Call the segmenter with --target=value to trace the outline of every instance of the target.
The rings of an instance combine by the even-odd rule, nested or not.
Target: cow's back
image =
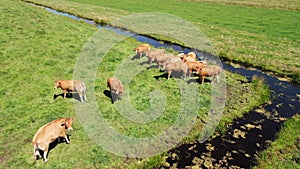
[[[166,66],[166,70],[171,70],[178,71],[182,70],[186,71],[187,67],[187,65],[185,63],[181,62],[169,62]]]
[[[75,90],[74,85],[74,81],[72,80],[61,80],[59,81],[60,83],[60,88],[64,90],[73,91]]]
[[[207,67],[208,68],[207,71],[208,74],[211,75],[219,74],[221,71],[221,67],[214,65]]]
[[[39,128],[35,135],[34,136],[32,142],[34,144],[41,142],[50,142],[56,139],[61,133],[63,126],[62,128],[61,124],[64,119],[65,118],[61,118],[50,122]]]
[[[120,91],[118,92],[122,93],[124,92],[124,88],[121,81],[115,78],[110,78],[107,80],[107,84],[111,91]]]

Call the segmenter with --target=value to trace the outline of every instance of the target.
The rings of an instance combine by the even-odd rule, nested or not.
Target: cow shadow
[[[161,74],[153,77],[157,80],[158,80],[162,78],[167,79],[168,75],[167,77],[167,72],[166,74],[165,72]]]
[[[66,96],[66,98],[70,99],[71,98],[75,99],[76,100],[81,101],[81,99],[78,93],[67,93]],[[58,98],[59,97],[65,98],[64,97],[64,93],[60,93],[62,94],[54,94],[53,97],[54,100]]]
[[[152,63],[151,66],[149,62],[148,61],[149,67],[148,65],[147,69],[158,69],[158,65]],[[161,70],[160,69],[160,71],[161,71]]]
[[[52,150],[58,145],[64,143],[68,144],[65,139],[64,137],[60,137],[58,138],[49,144],[49,146],[47,156],[46,158],[48,158],[49,155]],[[39,149],[39,152],[42,157],[40,159],[37,155],[36,160],[43,159],[42,156],[43,158],[44,153],[43,151]],[[70,137],[70,135],[67,135],[68,140],[71,142]]]
[[[104,90],[103,93],[105,96],[111,99],[111,103],[113,104],[118,100],[119,100],[117,96],[113,94],[112,94],[110,90]]]
[[[113,104],[114,103],[114,99],[113,98],[110,90],[104,90],[103,93],[105,96],[111,99],[111,103]]]
[[[140,65],[150,65],[150,61],[148,60],[141,62]],[[147,68],[148,70],[148,67]]]
[[[160,70],[160,72],[165,72],[159,75],[153,77],[156,78],[154,79],[159,80],[161,78],[167,79],[168,77],[168,73],[163,70]],[[183,79],[182,73],[176,72],[172,72],[170,78]]]
[[[132,60],[140,59],[140,58],[139,54],[134,55],[131,59]]]
[[[192,83],[195,83],[202,84],[202,78],[200,77],[199,79],[199,76],[191,76],[189,80],[187,80],[188,85],[189,84]],[[211,83],[211,79],[205,78],[204,81],[204,83]],[[192,78],[195,77],[197,78]]]

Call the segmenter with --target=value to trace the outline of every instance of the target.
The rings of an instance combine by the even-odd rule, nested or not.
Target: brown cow
[[[144,52],[147,56],[148,54],[148,53],[150,50],[150,45],[148,44],[142,44],[140,45],[134,49],[137,55],[138,53],[140,58],[140,60]]]
[[[151,65],[153,60],[154,62],[155,57],[159,55],[165,54],[165,50],[163,49],[158,49],[154,50],[151,50],[149,51],[147,56],[149,60],[149,61]]]
[[[155,56],[154,60],[158,65],[159,70],[161,68],[161,64],[165,70],[165,66],[169,59],[176,56],[173,55],[175,54],[169,53],[168,54],[164,54]]]
[[[211,65],[207,66],[203,68],[197,67],[196,70],[200,77],[201,74],[202,81],[202,85],[203,85],[205,77],[208,77],[212,76],[213,78],[211,82],[213,83],[214,79],[218,80],[217,81],[218,84],[219,82],[219,75],[222,71],[222,68],[220,66],[214,65]]]
[[[196,58],[196,54],[194,52],[190,52],[187,54],[181,53],[176,56],[180,57],[182,60],[192,61],[196,61],[197,59]]]
[[[202,68],[206,67],[207,66],[206,62],[202,61],[189,61],[184,59],[183,62],[187,64],[185,65],[187,65],[189,70],[189,75],[187,76],[191,76],[193,70],[195,70],[195,72],[197,67]]]
[[[116,100],[121,100],[121,96],[122,97],[124,92],[124,88],[121,81],[116,78],[112,78],[112,77],[108,79],[107,80],[107,88],[108,86],[111,92],[112,98],[113,103]]]
[[[56,80],[55,83],[54,87],[55,89],[62,88],[60,89],[64,90],[64,98],[66,98],[66,94],[68,91],[68,95],[71,92],[78,92],[78,93],[80,97],[81,102],[85,101],[86,99],[86,86],[82,81],[76,80]]]
[[[196,55],[196,53],[194,52],[189,52],[186,56],[189,61],[196,61],[197,60]]]
[[[68,143],[69,145],[69,140],[67,135],[66,133],[67,129],[68,131],[73,130],[72,125],[73,119],[71,118],[60,118],[50,122],[38,129],[33,138],[32,143],[34,147],[34,156],[38,159],[42,157],[40,153],[40,149],[43,153],[43,158],[46,163],[47,161],[47,156],[49,149],[49,144],[51,143],[60,137],[64,137],[67,144]]]
[[[168,80],[170,77],[172,72],[181,72],[183,73],[183,77],[185,78],[187,73],[188,68],[186,64],[180,61],[181,62],[170,62],[166,63],[166,67],[165,68],[168,74]]]

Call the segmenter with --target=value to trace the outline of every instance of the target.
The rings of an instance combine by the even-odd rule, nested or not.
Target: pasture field
[[[1,24],[0,57],[0,77],[2,81],[0,87],[0,160],[1,168],[128,168],[153,168],[159,166],[162,160],[161,155],[142,159],[128,159],[109,153],[94,143],[92,139],[86,134],[78,120],[74,123],[69,145],[63,143],[58,145],[50,151],[47,164],[40,160],[34,161],[31,140],[38,128],[52,120],[62,117],[75,117],[74,102],[79,102],[71,98],[64,99],[56,94],[61,94],[62,90],[54,90],[54,81],[60,79],[72,79],[77,58],[88,39],[99,29],[82,21],[76,21],[66,17],[52,14],[41,8],[19,1],[1,0],[0,5]],[[133,48],[140,43],[133,39],[128,38],[119,43],[106,54],[99,66],[95,81],[95,88],[98,106],[107,122],[118,131],[130,136],[141,137],[157,134],[162,130],[172,124],[176,111],[180,106],[176,99],[180,97],[180,92],[175,88],[176,84],[174,79],[167,80],[163,77],[158,79],[152,78],[164,74],[156,69],[143,71],[135,77],[131,83],[127,84],[131,91],[130,98],[133,106],[140,111],[149,109],[149,100],[147,93],[158,87],[170,98],[165,114],[150,124],[136,124],[125,119],[116,110],[115,105],[122,104],[123,100],[113,104],[105,94],[107,78],[113,75],[116,68],[128,56],[134,56]],[[269,99],[269,91],[261,79],[255,79],[250,83],[243,77],[226,72],[227,94],[226,106],[220,123],[218,127],[217,132],[225,129],[234,118],[240,117],[244,113],[265,102]],[[207,83],[203,86],[197,84],[200,90],[203,107],[198,113],[199,118],[190,133],[183,141],[187,142],[196,138],[203,125],[201,121],[210,104],[210,84]],[[139,60],[133,60],[132,64],[138,64]],[[89,101],[89,90],[86,97]],[[106,31],[115,36],[112,32]]]
[[[156,12],[167,13],[181,17],[191,22],[200,28],[210,39],[216,49],[218,55],[223,58],[248,65],[254,66],[284,76],[288,77],[293,81],[300,82],[300,56],[299,40],[300,34],[299,28],[300,26],[298,20],[300,20],[299,5],[299,1],[284,1],[282,9],[278,9],[278,1],[268,1],[262,0],[255,3],[250,3],[253,1],[246,2],[242,0],[238,1],[213,1],[203,2],[179,0],[163,1],[163,2],[155,0],[149,1],[115,1],[107,0],[101,1],[93,0],[89,1],[79,0],[72,0],[64,1],[56,0],[52,1],[32,0],[25,0],[77,15],[86,17],[96,21],[108,23],[118,15],[122,16],[127,14],[147,12]],[[109,15],[114,10],[114,15],[107,17],[106,10]]]
[[[270,8],[280,9],[287,10],[300,10],[300,5],[299,1],[295,0],[284,0],[286,1],[278,0],[267,0],[269,1],[263,0],[188,0],[191,1],[200,2],[213,3],[231,5],[238,5],[255,7]]]
[[[300,123],[300,116],[298,115],[297,115],[285,122],[285,126],[284,127],[278,134],[278,139],[271,143],[270,147],[268,147],[266,151],[263,152],[257,157],[258,161],[258,165],[253,168],[258,169],[267,169],[280,168],[285,169],[290,168],[299,169],[300,167],[300,133],[299,129]]]

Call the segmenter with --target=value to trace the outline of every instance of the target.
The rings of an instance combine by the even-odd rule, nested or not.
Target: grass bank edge
[[[254,169],[261,169],[284,168],[299,168],[300,166],[299,162],[300,158],[300,132],[299,128],[300,124],[300,116],[299,114],[294,116],[286,121],[277,135],[277,139],[273,142],[270,145],[267,149],[263,151],[257,156],[256,160],[257,166],[254,167]]]

